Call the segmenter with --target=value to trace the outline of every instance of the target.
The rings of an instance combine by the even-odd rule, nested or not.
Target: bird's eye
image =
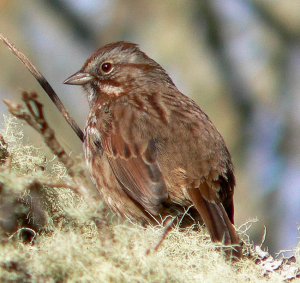
[[[104,62],[101,66],[101,68],[102,72],[107,74],[110,73],[113,68],[112,63],[108,62]]]

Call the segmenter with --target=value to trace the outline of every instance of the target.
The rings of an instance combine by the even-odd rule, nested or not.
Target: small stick
[[[25,66],[31,73],[42,87],[61,113],[67,122],[72,128],[76,134],[80,139],[83,143],[84,137],[83,132],[73,118],[71,117],[61,101],[58,96],[49,83],[46,79],[39,71],[22,52],[17,49],[9,40],[0,33],[0,39],[9,49]]]
[[[15,104],[7,100],[4,100],[5,104],[8,106],[10,113],[16,117],[25,121],[43,136],[45,142],[51,150],[60,160],[64,164],[68,170],[73,166],[73,160],[69,158],[69,157],[64,150],[60,145],[56,139],[53,129],[50,128],[44,116],[43,110],[43,106],[37,99],[37,93],[32,93],[28,94],[27,92],[23,92],[22,95],[23,100],[28,110],[27,110],[20,104]],[[33,105],[35,109],[34,112]]]
[[[170,218],[166,221],[165,225],[166,225],[163,231],[163,233],[160,239],[153,249],[154,252],[157,252],[160,247],[161,246],[163,242],[172,230],[174,226],[173,225],[175,221],[176,217],[174,218]],[[146,251],[146,255],[149,255],[151,251],[151,249],[149,249]]]
[[[84,174],[83,170],[74,170],[75,163],[67,154],[63,148],[57,140],[55,136],[54,130],[49,126],[46,120],[43,110],[43,106],[38,100],[38,95],[34,92],[30,93],[24,92],[23,91],[22,98],[27,108],[20,104],[16,104],[7,100],[3,100],[8,107],[9,112],[17,118],[25,121],[43,136],[45,142],[51,151],[58,157],[59,161],[63,163],[67,170],[69,175],[72,177],[78,186],[81,194],[86,194],[88,186]]]

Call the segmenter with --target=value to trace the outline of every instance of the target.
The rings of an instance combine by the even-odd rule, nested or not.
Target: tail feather
[[[199,189],[190,189],[189,192],[190,197],[203,220],[208,230],[211,237],[212,241],[216,242],[220,242],[228,246],[233,245],[232,255],[239,258],[241,257],[241,251],[240,240],[233,225],[230,220],[221,202],[217,203],[208,201],[204,199]]]

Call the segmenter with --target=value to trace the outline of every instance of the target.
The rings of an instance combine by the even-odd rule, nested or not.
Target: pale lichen
[[[85,199],[72,190],[73,179],[67,175],[63,165],[54,158],[46,158],[43,150],[24,143],[24,136],[18,120],[11,118],[5,118],[6,124],[2,133],[7,145],[12,162],[1,166],[0,175],[0,282],[7,282],[282,282],[283,278],[280,274],[275,272],[264,275],[263,270],[255,262],[255,257],[247,257],[233,264],[225,258],[215,244],[211,243],[205,229],[173,229],[157,251],[146,255],[147,251],[156,245],[163,233],[163,227],[150,226],[145,228],[133,223],[121,222],[109,212],[104,204],[98,199]],[[254,252],[248,240],[245,247]],[[296,253],[296,259],[299,260],[299,246]]]

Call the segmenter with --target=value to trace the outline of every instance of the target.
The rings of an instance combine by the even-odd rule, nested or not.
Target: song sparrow
[[[86,62],[80,71],[68,78],[64,83],[83,86],[86,91],[90,109],[85,131],[85,139],[84,144],[85,156],[92,178],[107,204],[119,214],[146,223],[160,220],[168,215],[178,216],[190,207],[190,214],[197,220],[202,219],[208,229],[212,240],[222,242],[226,245],[239,245],[240,241],[234,227],[234,213],[233,196],[235,180],[231,158],[223,139],[208,117],[193,100],[179,92],[171,79],[162,67],[140,50],[136,44],[125,42],[116,42],[105,46],[96,51]],[[241,251],[238,246],[235,253],[238,257]],[[187,225],[189,217],[185,217]]]

